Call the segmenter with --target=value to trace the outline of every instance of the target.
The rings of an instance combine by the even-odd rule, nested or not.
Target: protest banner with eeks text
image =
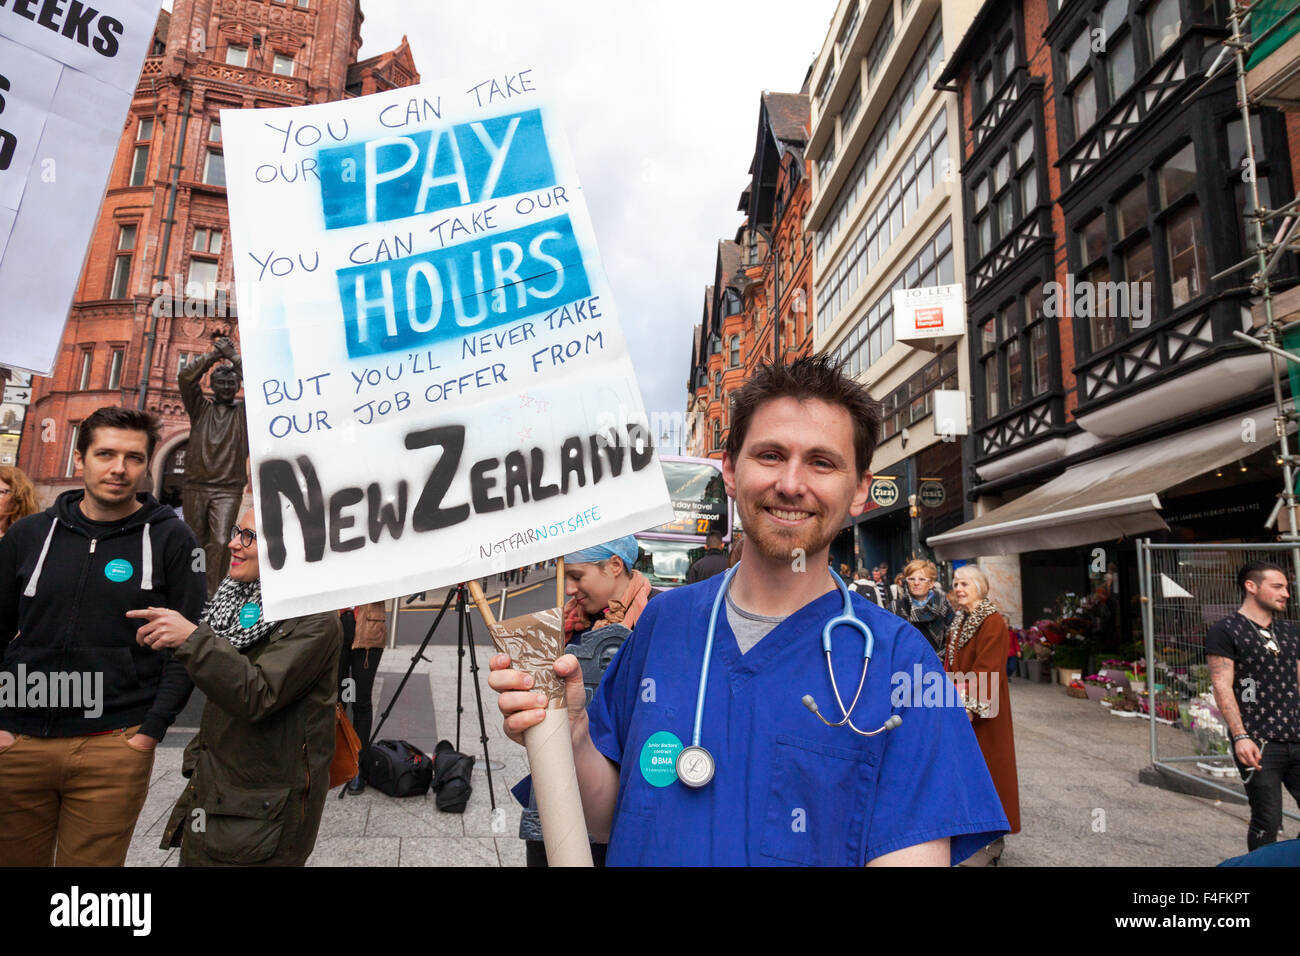
[[[52,371],[121,133],[161,8],[161,0],[122,0],[96,5],[24,2],[0,3],[0,363],[45,375]]]
[[[668,494],[570,150],[541,80],[533,70],[525,69],[297,108],[221,112],[265,614],[278,618],[352,605],[449,584],[542,560],[652,526],[672,517]]]

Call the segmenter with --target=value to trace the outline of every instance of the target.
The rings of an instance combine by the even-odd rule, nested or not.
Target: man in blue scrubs
[[[852,594],[853,614],[874,632],[874,651],[852,722],[863,730],[875,730],[897,715],[902,724],[870,737],[825,724],[801,702],[809,694],[831,722],[841,718],[821,641],[824,625],[844,612],[843,594],[827,568],[829,545],[847,517],[864,511],[870,484],[869,464],[879,429],[879,408],[862,387],[820,356],[762,368],[735,395],[723,468],[727,492],[734,497],[749,540],[717,616],[698,739],[717,766],[711,781],[695,789],[681,782],[675,769],[678,754],[692,743],[709,620],[725,575],[655,597],[607,671],[588,709],[577,660],[566,654],[554,666],[566,684],[575,761],[588,829],[597,840],[609,834],[608,865],[952,865],[1009,830],[964,709],[954,702],[933,649],[909,623]],[[512,740],[542,720],[545,700],[505,654],[494,656],[491,679]],[[846,706],[856,693],[863,663],[863,637],[854,627],[842,625],[833,630],[832,664]]]

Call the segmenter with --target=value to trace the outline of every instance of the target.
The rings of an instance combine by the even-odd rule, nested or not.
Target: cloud
[[[555,91],[648,412],[684,412],[692,327],[700,318],[704,287],[712,282],[717,239],[733,238],[742,218],[736,208],[755,145],[760,94],[764,89],[796,93],[826,37],[836,0],[810,0],[797,4],[767,0],[669,0],[639,4],[602,0],[539,3],[534,0],[364,0],[361,59],[395,48],[405,34],[424,81],[481,72],[487,77],[532,65]]]

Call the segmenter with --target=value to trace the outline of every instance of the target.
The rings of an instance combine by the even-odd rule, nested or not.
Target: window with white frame
[[[1038,171],[1035,158],[1035,135],[1032,123],[1022,127],[1007,147],[995,155],[986,172],[971,177],[968,199],[971,216],[974,252],[977,260],[986,255],[1015,229],[1038,205]]]
[[[848,221],[853,207],[866,190],[867,183],[901,131],[903,121],[924,96],[932,78],[937,75],[943,60],[943,45],[941,17],[936,15],[898,83],[887,101],[851,171],[836,195],[829,212],[817,231],[816,261],[823,264],[828,248]],[[834,158],[833,146],[829,141],[823,159],[829,171],[829,161]],[[819,183],[825,183],[825,177],[819,168]]]
[[[129,181],[130,186],[141,186],[146,184],[149,168],[150,145],[153,137],[154,121],[153,117],[141,117],[138,122],[136,140],[132,155],[132,164]]]
[[[1086,281],[1094,292],[1088,317],[1078,316],[1075,325],[1082,328],[1082,345],[1085,352],[1096,353],[1133,331],[1123,305],[1110,291],[1112,279],[1117,284],[1139,283],[1138,294],[1145,296],[1157,316],[1183,307],[1210,292],[1209,240],[1197,186],[1196,144],[1190,140],[1177,146],[1172,153],[1120,188],[1101,209],[1092,211],[1071,229],[1070,260],[1078,283]],[[1129,284],[1123,294],[1131,296],[1133,287]]]
[[[819,292],[818,311],[823,328],[827,328],[849,303],[872,268],[885,259],[888,249],[940,181],[938,172],[948,154],[946,106],[940,111],[901,166],[893,181],[882,191],[880,200],[867,216],[864,225]]]
[[[130,277],[134,250],[137,237],[137,224],[124,224],[120,225],[109,298],[120,299],[130,297]]]
[[[68,478],[75,477],[76,471],[76,467],[75,454],[79,437],[80,427],[80,423],[70,423],[70,436],[66,459],[64,476]]]
[[[1041,283],[1035,282],[978,323],[979,367],[980,380],[976,390],[983,400],[983,420],[990,420],[1035,400],[1051,388],[1050,331],[1043,309],[1043,289]]]
[[[867,369],[879,359],[893,344],[892,290],[946,284],[955,282],[951,222],[946,222],[926,241],[921,250],[899,273],[891,284],[871,305],[832,351],[835,361],[844,365],[846,373],[855,375]]]
[[[93,349],[83,349],[81,357],[81,364],[78,382],[78,390],[83,391],[88,390],[89,387],[93,363]]]
[[[1062,78],[1068,123],[1060,125],[1063,139],[1070,143],[1083,136],[1095,121],[1131,89],[1139,72],[1161,58],[1180,38],[1183,22],[1179,0],[1155,0],[1144,5],[1138,0],[1108,0],[1090,11],[1057,53],[1058,75]],[[1213,0],[1197,5],[1210,8],[1209,18],[1213,18]]]
[[[219,150],[210,148],[206,151],[203,174],[203,183],[210,185],[224,187],[226,183],[224,165],[224,154]]]
[[[125,355],[125,350],[121,347],[112,349],[110,356],[110,365],[107,388],[110,389],[120,389]]]

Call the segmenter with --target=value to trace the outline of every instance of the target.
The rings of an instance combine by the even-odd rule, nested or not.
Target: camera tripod
[[[458,663],[455,750],[461,749],[461,718],[463,711],[463,683],[465,650],[468,643],[471,675],[473,680],[484,765],[486,769],[491,809],[496,810],[491,767],[476,653],[473,637],[467,584],[463,582],[448,592],[442,606],[411,661],[392,698],[380,717],[367,746],[377,740],[381,729],[397,702],[419,660],[427,660],[424,653],[437,628],[455,600],[458,635],[457,649]]]

